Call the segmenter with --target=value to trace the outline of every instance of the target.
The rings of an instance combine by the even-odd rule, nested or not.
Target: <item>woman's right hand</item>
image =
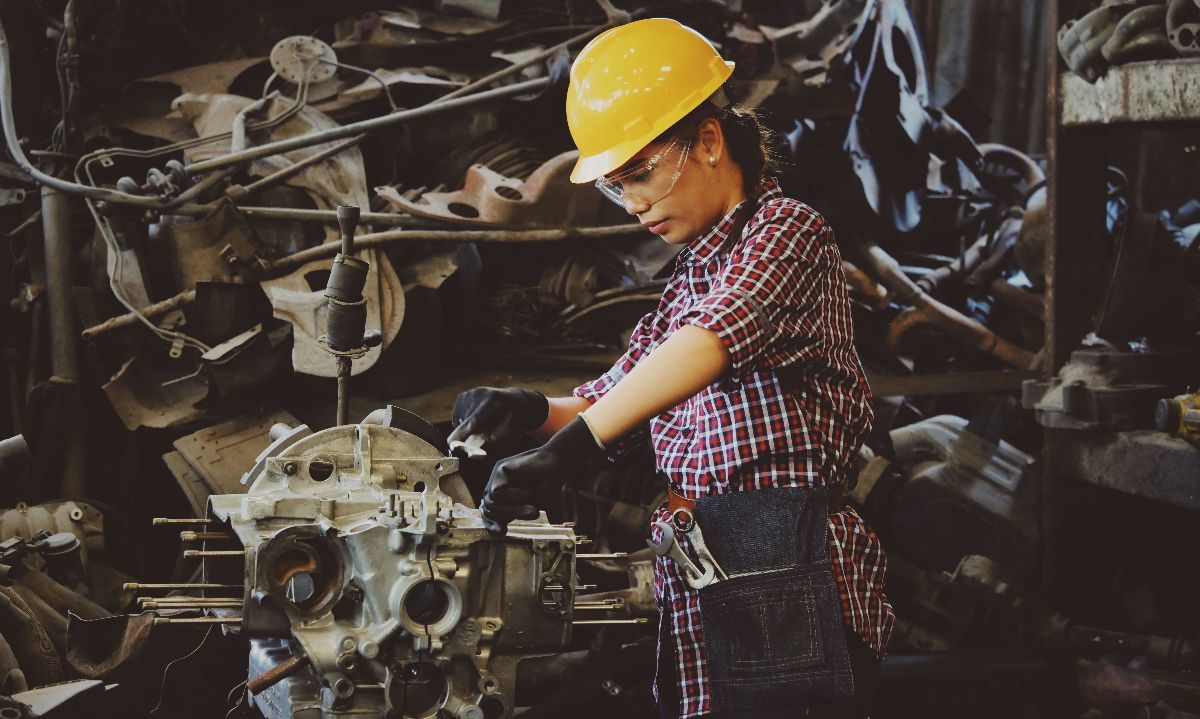
[[[478,436],[477,444],[486,445],[506,441],[535,430],[546,422],[549,414],[549,403],[545,395],[531,390],[512,388],[477,387],[459,394],[454,404],[451,421],[454,428],[448,438],[449,442],[464,442],[472,436]]]

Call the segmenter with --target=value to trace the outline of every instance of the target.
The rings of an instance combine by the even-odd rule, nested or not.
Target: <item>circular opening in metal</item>
[[[500,719],[504,713],[504,706],[503,701],[496,697],[490,696],[484,696],[479,703],[479,707],[483,712],[485,719]]]
[[[495,192],[503,198],[514,201],[519,201],[523,199],[522,193],[516,189],[509,186],[501,185],[495,188]]]
[[[333,688],[335,694],[340,698],[347,698],[353,694],[354,690],[354,685],[349,679],[342,677],[335,681]]]
[[[489,693],[494,692],[496,688],[496,683],[493,679],[484,680],[483,687],[484,692]]]
[[[336,465],[329,458],[323,457],[316,457],[309,461],[308,470],[309,476],[315,481],[320,482],[327,481],[332,475]]]
[[[442,584],[433,580],[426,580],[412,588],[404,598],[404,608],[407,615],[417,624],[428,625],[436,624],[446,615],[450,604],[450,597]]]
[[[422,493],[425,491],[426,487],[425,483],[422,481],[417,481],[413,486],[413,491],[420,493]]]
[[[398,709],[402,716],[410,717],[426,716],[443,702],[446,695],[448,686],[446,678],[435,666],[425,663],[418,663],[401,668],[393,679],[389,688],[389,696],[393,709]]]
[[[452,202],[447,205],[447,209],[452,213],[458,216],[468,218],[477,218],[479,215],[479,211],[471,205],[459,202]]]
[[[22,716],[22,712],[16,708],[10,707],[0,708],[0,719],[20,719]]]

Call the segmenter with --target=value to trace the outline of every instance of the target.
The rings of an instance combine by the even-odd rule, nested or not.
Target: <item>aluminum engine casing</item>
[[[251,698],[267,719],[345,717],[493,719],[512,715],[517,665],[522,659],[561,652],[569,641],[574,597],[576,538],[571,528],[540,520],[512,523],[506,538],[487,532],[477,509],[455,501],[445,489],[469,503],[456,458],[443,456],[431,445],[408,432],[377,425],[346,425],[303,436],[303,427],[267,450],[248,474],[249,493],[210,497],[210,515],[234,532],[246,549],[244,571],[224,558],[205,560],[205,581],[245,583],[241,629],[251,640],[250,679],[301,650],[310,661],[302,671]]]

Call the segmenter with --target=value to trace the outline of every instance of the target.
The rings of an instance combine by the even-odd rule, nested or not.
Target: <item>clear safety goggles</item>
[[[598,178],[594,184],[605,196],[621,207],[626,207],[627,203],[652,205],[671,192],[681,175],[692,144],[691,138],[686,141],[676,137],[660,149],[657,153],[614,175]]]

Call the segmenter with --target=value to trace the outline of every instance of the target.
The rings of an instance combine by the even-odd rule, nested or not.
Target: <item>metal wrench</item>
[[[683,568],[689,585],[698,588],[697,583],[701,586],[707,586],[713,579],[713,569],[709,567],[707,574],[691,560],[678,542],[674,528],[670,524],[656,520],[653,524],[662,531],[662,539],[658,542],[647,539],[647,545],[659,556],[668,556]]]
[[[727,580],[728,576],[708,549],[699,524],[692,513],[686,509],[679,509],[671,514],[671,521],[674,528],[685,533],[689,542],[696,553],[701,566],[705,568],[705,575],[709,578],[704,583],[699,585],[689,582],[693,588],[698,589],[708,585],[713,581]],[[719,579],[713,578],[715,574]]]

